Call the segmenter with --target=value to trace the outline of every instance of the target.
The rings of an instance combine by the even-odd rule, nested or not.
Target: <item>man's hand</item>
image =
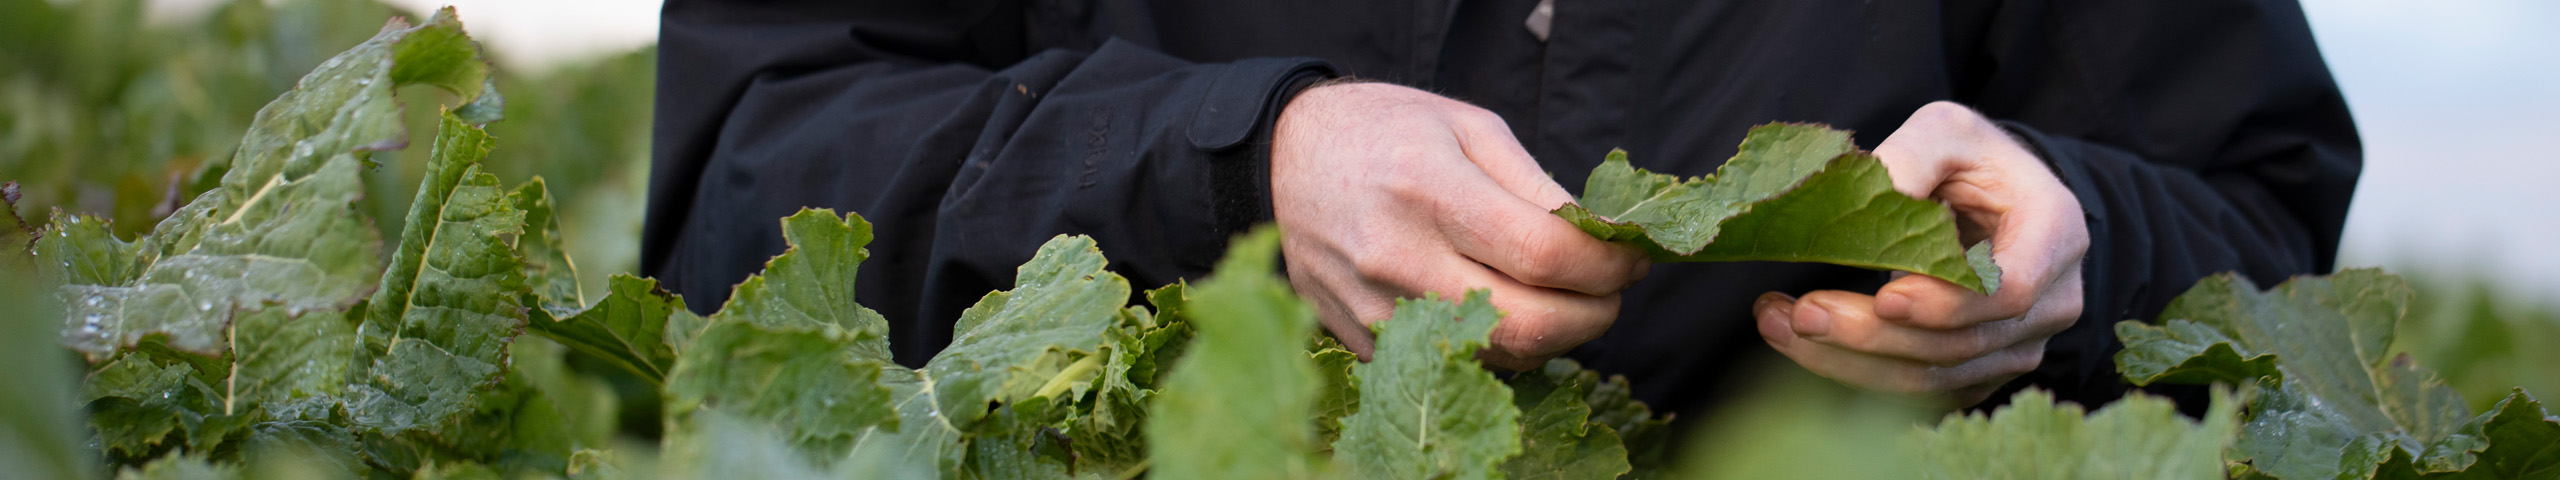
[[[1319,86],[1300,93],[1280,113],[1272,147],[1271,175],[1275,217],[1283,232],[1283,250],[1292,286],[1315,305],[1326,328],[1365,359],[1373,342],[1367,324],[1390,318],[1397,298],[1436,292],[1451,300],[1471,288],[1491,288],[1491,301],[1506,313],[1480,357],[1492,366],[1517,370],[1532,368],[1602,334],[1617,317],[1620,290],[1644,276],[1650,264],[1640,250],[1595,239],[1548,211],[1572,200],[1521,147],[1499,116],[1470,105],[1398,85],[1366,83]]]
[[[1814,291],[1798,299],[1774,292],[1763,295],[1754,308],[1761,334],[1770,345],[1817,374],[1865,388],[1914,395],[1944,395],[1959,405],[1977,404],[2000,385],[2036,368],[2048,339],[2075,323],[2083,308],[2081,260],[2090,242],[2081,204],[2044,164],[1992,122],[1964,106],[1939,101],[1921,108],[1875,150],[1901,193],[1943,201],[1955,210],[1966,245],[1988,237],[2003,273],[1997,294],[1986,296],[1932,277],[1903,274],[1871,296],[1841,291]]]

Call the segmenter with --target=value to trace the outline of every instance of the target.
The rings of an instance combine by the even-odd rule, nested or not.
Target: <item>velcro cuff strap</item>
[[[1188,139],[1195,148],[1214,151],[1232,148],[1247,141],[1268,113],[1275,110],[1279,87],[1287,80],[1303,73],[1330,74],[1331,68],[1323,61],[1311,58],[1296,57],[1292,58],[1253,58],[1231,63],[1210,86],[1203,98],[1187,133]]]

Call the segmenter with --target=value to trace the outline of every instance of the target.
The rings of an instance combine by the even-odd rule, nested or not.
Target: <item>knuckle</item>
[[[1638,254],[1623,261],[1627,273],[1620,277],[1620,283],[1611,286],[1613,290],[1624,289],[1642,281],[1650,276],[1650,270],[1652,266],[1652,261]]]
[[[2031,315],[2047,322],[2068,325],[2077,321],[2085,311],[2084,306],[2078,299],[2072,298],[2065,301],[2057,302],[2039,312]]]
[[[2032,372],[2041,366],[2041,355],[2019,355],[2005,370],[2006,375],[2019,375]]]
[[[1549,347],[1544,339],[1548,336],[1542,332],[1547,328],[1540,325],[1545,322],[1528,321],[1524,318],[1509,318],[1503,320],[1490,342],[1493,348],[1512,356],[1536,356],[1546,351]]]
[[[2029,373],[2041,365],[2041,347],[2032,349],[2016,349],[2003,353],[1990,367],[1994,374],[2004,377]]]
[[[1948,342],[1935,352],[1928,360],[1932,363],[1939,366],[1952,366],[1961,365],[1982,358],[1990,349],[1980,335],[1966,335],[1961,339]]]
[[[1890,170],[1903,164],[1920,158],[1904,137],[1890,137],[1878,145],[1872,152]]]
[[[1999,318],[2015,318],[2024,316],[2037,305],[2037,296],[2024,292],[2020,292],[2017,294],[1995,295],[1990,299],[1994,315]]]
[[[1404,263],[1394,254],[1373,249],[1366,249],[1352,254],[1349,260],[1353,274],[1364,282],[1397,284],[1407,280],[1408,275]]]
[[[1961,119],[1971,116],[1970,108],[1956,102],[1945,100],[1929,102],[1917,112],[1926,119],[1940,121]]]
[[[1979,139],[1995,135],[2006,137],[1997,131],[1997,127],[1991,124],[1970,107],[1951,101],[1940,100],[1927,104],[1913,114],[1913,120],[1917,123],[1925,124],[1953,137]]]
[[[2045,342],[2040,340],[2031,343],[2023,348],[2016,349],[2016,360],[2019,366],[2018,372],[2031,371],[2041,366],[2045,351]]]
[[[1496,328],[1492,341],[1506,351],[1519,356],[1542,359],[1557,356],[1589,339],[1587,331],[1598,330],[1583,327],[1592,322],[1606,322],[1616,315],[1613,307],[1597,313],[1601,318],[1572,318],[1558,310],[1533,305],[1517,309],[1505,309],[1518,312],[1504,318]]]
[[[1564,257],[1564,249],[1557,241],[1531,233],[1522,233],[1516,238],[1513,262],[1519,272],[1511,272],[1516,279],[1524,283],[1543,287],[1564,288],[1569,281],[1569,263]]]
[[[1389,157],[1395,164],[1387,168],[1374,170],[1368,182],[1391,200],[1403,205],[1431,205],[1432,192],[1426,176],[1417,174],[1416,170],[1430,160],[1431,154],[1424,149],[1413,146],[1399,146],[1391,151]]]
[[[1364,325],[1393,317],[1394,306],[1393,302],[1375,298],[1369,298],[1349,303],[1347,309],[1354,320]]]
[[[1497,370],[1514,371],[1526,371],[1534,369],[1543,364],[1548,357],[1541,356],[1523,355],[1516,352],[1506,351],[1496,348],[1487,348],[1478,352],[1477,357],[1482,363]]]
[[[1508,131],[1507,122],[1499,115],[1489,110],[1461,103],[1457,115],[1466,125],[1476,128],[1480,128],[1497,131]]]

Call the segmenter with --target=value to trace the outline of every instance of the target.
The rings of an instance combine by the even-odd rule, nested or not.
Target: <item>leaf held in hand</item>
[[[1624,151],[1613,151],[1591,175],[1578,203],[1561,206],[1554,212],[1596,238],[1640,244],[1661,262],[1787,261],[1814,262],[1920,273],[1985,293],[1996,291],[1997,266],[1989,263],[1987,247],[1971,257],[1958,238],[1955,218],[1947,206],[1897,193],[1881,161],[1852,144],[1848,133],[1818,125],[1779,123],[1752,128],[1737,154],[1710,176],[1685,180],[1630,167]]]

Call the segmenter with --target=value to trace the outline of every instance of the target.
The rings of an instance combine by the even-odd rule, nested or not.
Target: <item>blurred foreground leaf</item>
[[[2257,385],[2261,390],[2231,455],[2260,473],[2277,478],[2313,478],[2482,474],[2506,477],[2560,473],[2560,449],[2550,448],[2560,436],[2560,423],[2520,388],[2489,413],[2474,416],[2458,394],[2405,355],[2389,355],[2393,336],[2413,294],[2400,277],[2364,268],[2322,277],[2298,277],[2264,293],[2246,280],[2228,274],[2207,278],[2171,303],[2156,326],[2132,321],[2117,324],[2117,333],[2127,346],[2116,358],[2122,371],[2134,384],[2223,382]]]
[[[2135,394],[2088,414],[2077,404],[2056,404],[2047,392],[2028,388],[1988,416],[1976,413],[1952,415],[1932,430],[1919,430],[1915,442],[1927,464],[1923,477],[1953,479],[2139,478],[2217,478],[2223,474],[2221,453],[2237,432],[2239,402],[2225,390],[2215,390],[2212,406],[2201,425],[2180,415],[2169,400]]]

